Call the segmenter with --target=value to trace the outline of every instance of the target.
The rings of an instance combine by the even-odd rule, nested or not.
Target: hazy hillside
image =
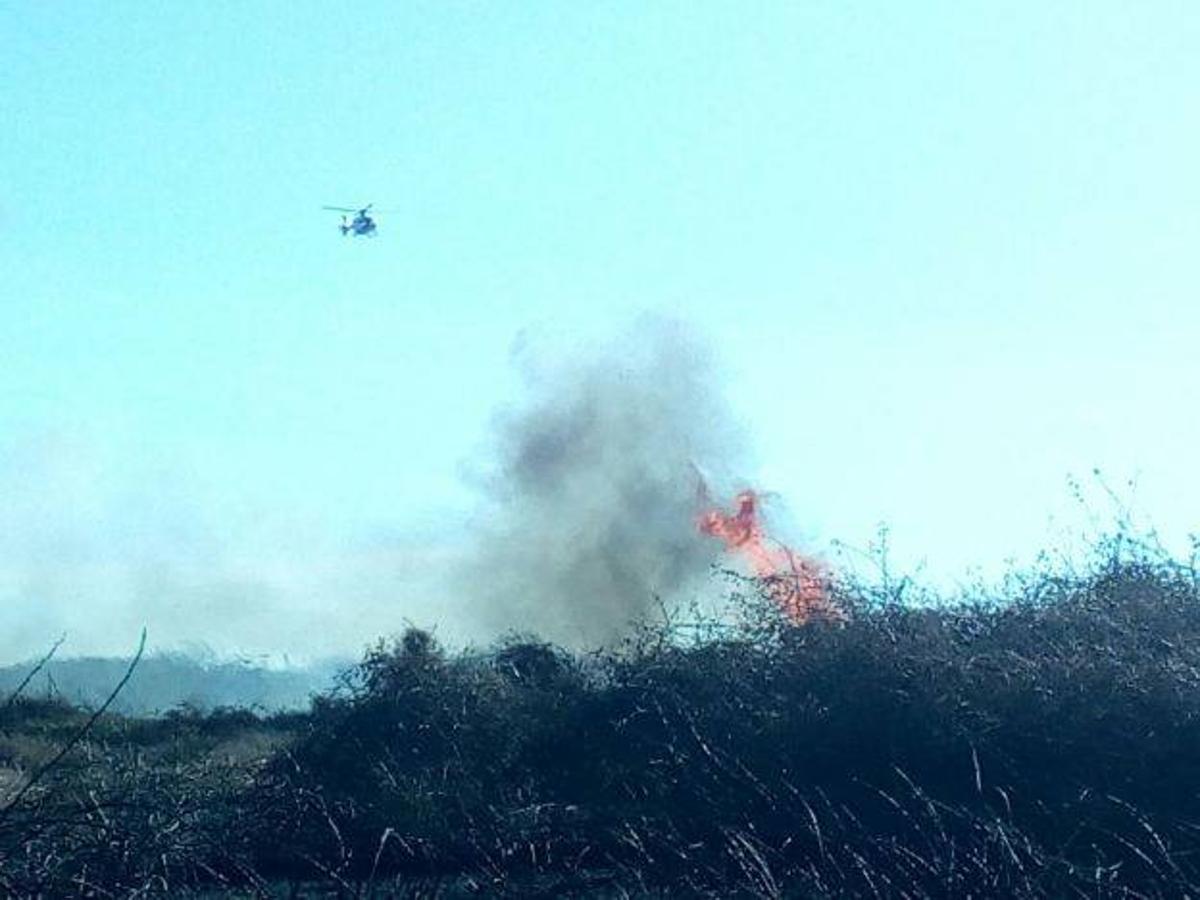
[[[153,714],[184,704],[203,709],[238,706],[270,711],[303,708],[313,695],[330,689],[337,672],[349,662],[330,660],[309,666],[284,669],[268,669],[248,663],[207,661],[180,654],[147,656],[141,661],[135,674],[114,703],[114,710],[130,714]],[[89,708],[102,702],[124,673],[128,660],[105,658],[51,659],[26,688],[25,695],[38,698],[55,697]],[[35,661],[0,667],[0,696],[9,693],[26,677]]]

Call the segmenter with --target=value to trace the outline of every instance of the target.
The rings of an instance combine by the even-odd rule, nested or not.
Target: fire
[[[827,596],[827,571],[819,561],[802,556],[783,544],[768,538],[758,517],[759,495],[749,489],[736,496],[736,512],[728,514],[717,508],[706,509],[698,518],[697,525],[700,532],[720,539],[728,552],[746,560],[756,577],[760,579],[768,596],[775,601],[793,623],[802,624],[815,615],[836,618],[844,617]],[[698,494],[702,502],[708,502],[708,491],[702,480]]]

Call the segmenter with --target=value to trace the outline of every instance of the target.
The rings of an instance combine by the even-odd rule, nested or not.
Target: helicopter
[[[369,213],[374,204],[369,204],[360,209],[331,206],[324,206],[323,209],[343,213],[340,229],[343,236],[360,236],[373,237],[377,229],[376,222]],[[348,219],[346,214],[353,214],[353,218]]]

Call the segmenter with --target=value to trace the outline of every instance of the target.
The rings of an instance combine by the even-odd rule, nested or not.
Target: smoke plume
[[[482,480],[486,502],[463,587],[483,623],[491,628],[529,630],[568,644],[589,645],[610,641],[654,606],[704,577],[719,548],[697,531],[697,465],[719,478],[736,468],[743,449],[738,430],[717,389],[712,355],[702,341],[678,323],[646,319],[613,343],[576,354],[569,362],[548,365],[527,347],[519,356],[528,391],[525,403],[498,416],[490,454],[495,466]]]

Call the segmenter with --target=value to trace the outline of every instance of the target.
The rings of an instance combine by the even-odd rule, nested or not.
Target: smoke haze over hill
[[[185,705],[204,710],[237,706],[269,711],[304,708],[313,695],[332,688],[338,671],[352,664],[350,660],[327,660],[307,666],[273,670],[245,662],[208,660],[181,654],[159,654],[141,659],[131,679],[113,703],[113,710],[134,714],[155,714]],[[54,697],[92,709],[101,704],[127,668],[128,658],[75,658],[49,661],[23,690],[22,696],[36,698]],[[0,666],[0,696],[6,696],[22,684],[35,663]]]

